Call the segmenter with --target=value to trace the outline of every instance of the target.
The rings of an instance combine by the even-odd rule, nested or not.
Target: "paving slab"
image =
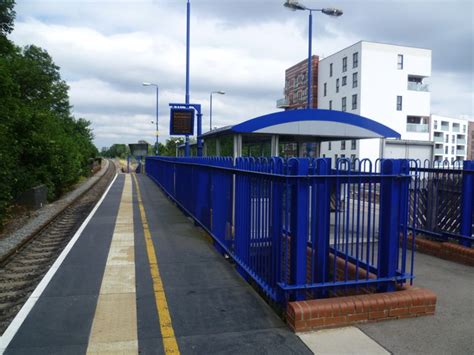
[[[360,354],[369,355],[387,355],[391,353],[385,349],[375,341],[362,332],[361,330],[355,327],[343,327],[345,328],[331,329],[326,329],[318,331],[297,334],[315,354],[352,354],[356,355]]]
[[[415,286],[425,287],[437,293],[437,303],[435,316],[431,316],[361,325],[357,326],[365,333],[395,354],[472,354],[474,350],[474,268],[433,257],[425,254],[417,253],[415,257]]]

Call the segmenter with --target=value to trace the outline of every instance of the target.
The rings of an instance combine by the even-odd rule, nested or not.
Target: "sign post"
[[[202,119],[201,106],[200,104],[176,103],[170,103],[169,106],[171,107],[170,114],[170,135],[183,135],[188,136],[194,134],[194,112],[197,111],[197,156],[202,156]],[[190,156],[189,145],[186,145],[185,156]]]

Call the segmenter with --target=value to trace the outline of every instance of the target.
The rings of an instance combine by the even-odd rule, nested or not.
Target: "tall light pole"
[[[152,86],[156,87],[156,131],[155,135],[156,135],[155,149],[155,153],[158,157],[159,153],[159,144],[158,146],[159,140],[159,92],[159,86],[156,84],[147,82],[143,82],[142,85],[145,86]]]
[[[186,25],[187,23],[186,32],[186,82],[185,103],[188,104],[190,103],[189,92],[189,87],[190,65],[190,0],[187,0],[187,20]],[[189,136],[187,134],[185,137],[185,156],[190,156]],[[201,132],[198,132],[198,140],[200,134]],[[199,131],[199,126],[197,130]]]
[[[305,10],[309,12],[309,32],[308,37],[308,73],[307,80],[308,86],[307,103],[307,107],[309,110],[312,106],[312,12],[321,12],[329,16],[338,17],[342,15],[343,11],[338,9],[332,8],[315,9],[309,8],[295,0],[287,0],[284,4],[284,6],[293,11],[300,10]]]
[[[213,94],[218,94],[223,95],[226,93],[223,91],[212,91],[210,94],[210,127],[209,131],[213,130],[212,129],[212,100]]]

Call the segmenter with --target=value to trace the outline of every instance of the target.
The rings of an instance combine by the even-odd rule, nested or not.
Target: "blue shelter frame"
[[[285,142],[292,142],[297,143],[299,148],[301,143],[309,142],[317,146],[316,152],[319,152],[320,142],[349,139],[390,138],[400,139],[400,134],[392,129],[373,120],[365,117],[345,112],[319,109],[307,109],[303,110],[292,110],[273,113],[254,118],[236,125],[224,127],[204,133],[200,136],[204,141],[204,155],[211,155],[206,153],[210,142],[215,142],[216,148],[216,155],[231,155],[236,158],[244,155],[243,148],[243,143],[254,144],[270,144],[270,154],[260,154],[270,156],[280,156],[279,145]],[[231,154],[220,154],[220,141],[231,138],[233,150]]]

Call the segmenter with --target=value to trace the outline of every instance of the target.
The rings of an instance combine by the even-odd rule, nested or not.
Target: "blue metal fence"
[[[283,303],[289,299],[321,298],[337,293],[378,291],[390,291],[413,278],[413,255],[407,245],[410,186],[412,180],[409,160],[379,160],[374,164],[367,160],[338,159],[335,169],[331,169],[331,159],[236,158],[235,162],[232,158],[182,158],[148,157],[146,161],[146,172],[183,211],[190,216],[214,238],[216,247],[234,260],[240,273],[257,284],[273,300]]]
[[[427,161],[410,161],[410,172],[412,176],[412,181],[410,187],[410,228],[414,235],[418,234],[445,241],[456,241],[467,247],[471,247],[474,240],[474,161],[455,161],[451,163],[447,161]]]

